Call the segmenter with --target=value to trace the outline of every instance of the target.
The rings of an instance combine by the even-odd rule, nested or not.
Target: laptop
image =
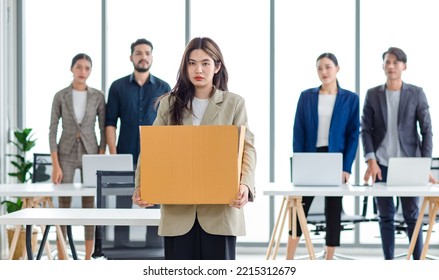
[[[86,187],[97,187],[97,177],[96,172],[97,170],[108,171],[133,171],[133,160],[131,154],[87,154],[83,156],[82,160],[83,174],[83,185]]]
[[[429,177],[431,170],[431,163],[432,159],[428,157],[402,157],[398,158],[389,158],[387,178],[386,186],[423,186],[428,185],[429,181]]]
[[[343,157],[342,153],[293,153],[291,165],[292,169],[292,181],[295,186],[338,186],[342,184],[343,161]]]

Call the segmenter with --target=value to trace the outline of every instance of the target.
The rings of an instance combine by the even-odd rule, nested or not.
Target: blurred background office
[[[221,46],[230,72],[229,89],[245,98],[249,117],[249,124],[255,135],[258,158],[256,177],[258,196],[255,202],[246,206],[247,237],[238,238],[238,244],[245,246],[266,246],[280,200],[263,196],[262,182],[288,182],[290,178],[290,158],[292,150],[292,128],[297,100],[301,91],[319,83],[315,70],[315,57],[324,52],[334,52],[342,66],[338,75],[343,87],[359,94],[361,109],[367,88],[386,82],[382,70],[382,54],[390,45],[402,48],[408,55],[408,68],[404,75],[404,81],[422,86],[429,101],[434,134],[438,127],[439,101],[434,63],[439,44],[435,37],[439,23],[435,1],[427,0],[412,1],[408,0],[311,0],[301,1],[279,0],[139,0],[0,0],[0,183],[12,182],[7,174],[12,169],[5,156],[12,147],[8,143],[15,129],[27,127],[33,128],[37,142],[34,152],[49,153],[48,138],[51,100],[58,89],[72,81],[70,71],[63,71],[73,55],[80,52],[88,53],[94,60],[93,73],[88,82],[90,86],[103,90],[106,96],[111,82],[132,71],[129,45],[139,38],[146,38],[154,44],[154,60],[151,72],[174,86],[181,55],[189,39],[196,36],[211,37]],[[342,244],[380,247],[378,224],[359,224],[359,230],[342,233]],[[361,183],[366,166],[363,161],[363,154],[359,151],[350,183]],[[358,198],[344,198],[345,210],[358,213],[360,205]],[[434,137],[434,157],[439,155],[439,138]],[[0,233],[2,253],[6,249],[3,229]],[[431,245],[437,244],[438,238],[434,235]],[[404,237],[401,244],[408,243]]]

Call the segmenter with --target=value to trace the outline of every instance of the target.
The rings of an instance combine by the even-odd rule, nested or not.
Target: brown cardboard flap
[[[140,184],[142,199],[150,203],[159,204],[228,204],[236,197],[239,187],[242,157],[244,145],[245,127],[227,126],[140,126],[141,144]]]
[[[240,126],[239,129],[239,135],[238,154],[238,172],[239,176],[238,181],[238,187],[240,182],[241,177],[242,163],[243,158],[244,146],[246,131],[246,127],[244,126]],[[239,190],[239,187],[238,188]]]

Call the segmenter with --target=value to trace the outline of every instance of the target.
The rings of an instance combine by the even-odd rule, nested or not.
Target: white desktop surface
[[[0,184],[0,197],[6,196],[19,197],[35,197],[58,196],[96,196],[96,187],[85,187],[80,183],[59,184],[47,183],[26,183],[22,184],[19,183],[15,184]]]
[[[439,185],[417,186],[386,186],[383,184],[378,183],[372,186],[355,186],[343,184],[339,186],[333,187],[310,186],[304,187],[293,186],[293,183],[268,183],[264,184],[259,184],[258,187],[263,189],[263,195],[277,196],[281,195],[286,196],[376,196],[380,197],[395,196],[405,197],[418,196],[422,196],[439,197]]]
[[[134,226],[141,225],[159,225],[160,217],[160,209],[145,209],[141,208],[129,209],[111,209],[81,208],[77,209],[71,208],[64,209],[56,208],[27,208],[12,213],[0,216],[0,224],[13,225],[98,225],[130,225]]]

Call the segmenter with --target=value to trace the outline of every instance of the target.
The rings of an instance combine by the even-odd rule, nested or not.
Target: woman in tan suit
[[[72,183],[75,171],[78,167],[81,171],[82,178],[82,154],[105,154],[105,144],[106,146],[104,125],[105,121],[105,98],[103,92],[87,86],[86,82],[92,70],[92,60],[88,55],[81,53],[73,57],[70,70],[73,74],[73,80],[72,84],[56,93],[53,99],[49,137],[51,155],[53,167],[52,176],[52,180],[55,184],[64,183]],[[94,226],[85,226],[85,249],[86,253],[85,258],[90,259],[92,254],[94,235]],[[94,208],[94,197],[82,197],[82,206],[85,208]],[[59,208],[69,208],[71,204],[71,197],[59,197]],[[98,118],[100,133],[100,137],[99,146],[95,131],[96,115]],[[60,118],[62,122],[62,131],[59,143],[57,143],[57,131]]]
[[[193,38],[187,46],[182,59],[176,85],[168,95],[164,96],[160,102],[157,117],[153,125],[234,125],[238,126],[245,125],[247,129],[245,139],[240,187],[235,200],[228,205],[161,205],[161,221],[159,227],[159,234],[165,237],[165,259],[185,259],[194,260],[199,259],[234,260],[236,255],[236,236],[245,235],[245,225],[243,207],[249,201],[253,201],[255,196],[254,179],[256,160],[256,152],[253,145],[254,137],[248,127],[244,98],[227,91],[228,75],[220,49],[214,41],[209,38]],[[140,199],[139,163],[136,174],[136,187],[133,197],[134,203],[143,207],[152,205]]]

